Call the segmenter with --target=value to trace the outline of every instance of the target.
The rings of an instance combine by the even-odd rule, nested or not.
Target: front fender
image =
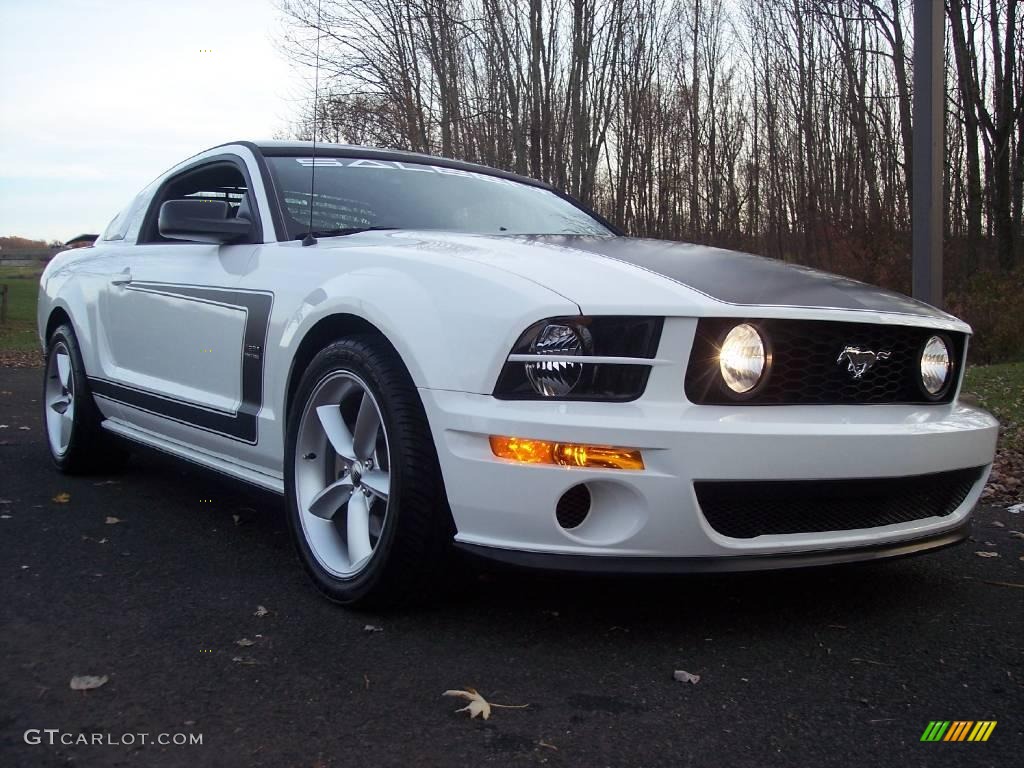
[[[471,262],[456,260],[458,265],[428,264],[407,261],[400,265],[370,264],[330,278],[301,298],[297,307],[286,320],[279,340],[279,354],[294,354],[305,335],[322,319],[337,314],[352,314],[374,325],[395,347],[408,369],[417,387],[489,394],[514,341],[532,323],[544,317],[579,314],[577,304],[530,281]]]

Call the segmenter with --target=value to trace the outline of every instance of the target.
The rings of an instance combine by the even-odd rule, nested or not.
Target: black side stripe
[[[132,282],[125,289],[177,297],[198,302],[213,303],[245,310],[246,316],[241,354],[241,403],[235,411],[225,411],[211,408],[98,377],[88,377],[93,394],[199,429],[251,444],[258,443],[258,414],[262,406],[264,391],[264,354],[273,299],[273,293],[191,285],[145,282]]]

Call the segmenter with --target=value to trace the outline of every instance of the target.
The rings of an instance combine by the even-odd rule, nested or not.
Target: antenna
[[[321,0],[318,0],[317,13],[317,30],[313,111],[312,157],[311,168],[311,179],[309,203],[309,221],[308,230],[302,242],[302,247],[314,245],[317,241],[313,234],[313,199],[315,186],[316,158],[316,144],[317,122],[319,65],[321,29],[322,24],[321,15]]]

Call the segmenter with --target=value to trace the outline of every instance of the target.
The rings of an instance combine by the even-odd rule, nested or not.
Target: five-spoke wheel
[[[326,570],[340,577],[351,576],[363,569],[373,554],[387,523],[391,475],[387,433],[382,420],[380,407],[366,383],[351,372],[337,372],[320,382],[308,402],[300,424],[295,461],[296,488],[304,531],[314,554]]]
[[[66,454],[70,443],[74,421],[75,409],[75,386],[70,353],[66,345],[62,340],[53,345],[47,366],[44,390],[45,406],[45,420],[50,449],[55,456],[62,456]]]
[[[92,472],[120,468],[128,456],[127,450],[101,427],[103,418],[91,395],[81,352],[74,331],[69,323],[59,324],[50,334],[47,344],[42,396],[43,419],[52,460],[61,471],[68,473]]]
[[[378,335],[358,335],[329,344],[309,361],[294,393],[289,412],[285,459],[285,481],[289,523],[300,559],[318,588],[330,598],[344,604],[384,606],[415,597],[436,584],[452,539],[453,527],[431,433],[415,384],[394,349]]]

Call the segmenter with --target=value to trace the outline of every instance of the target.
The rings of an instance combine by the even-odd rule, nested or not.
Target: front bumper
[[[525,560],[540,563],[544,554],[592,558],[598,570],[623,570],[620,559],[645,559],[625,570],[688,570],[774,567],[767,561],[778,556],[781,567],[885,556],[954,543],[960,537],[987,478],[996,446],[997,422],[985,412],[958,404],[921,406],[775,406],[736,408],[643,400],[622,404],[500,401],[485,395],[425,389],[419,390],[431,425],[460,545],[503,560],[512,552],[531,554]],[[697,480],[796,480],[906,477],[983,466],[964,501],[950,514],[871,528],[732,538],[717,533],[702,515],[693,486]],[[519,464],[494,457],[487,438],[491,434],[640,448],[647,468],[642,471],[602,470]],[[580,527],[564,530],[556,521],[555,508],[563,492],[585,482],[593,499],[590,514]],[[708,558],[731,560],[710,567]]]

